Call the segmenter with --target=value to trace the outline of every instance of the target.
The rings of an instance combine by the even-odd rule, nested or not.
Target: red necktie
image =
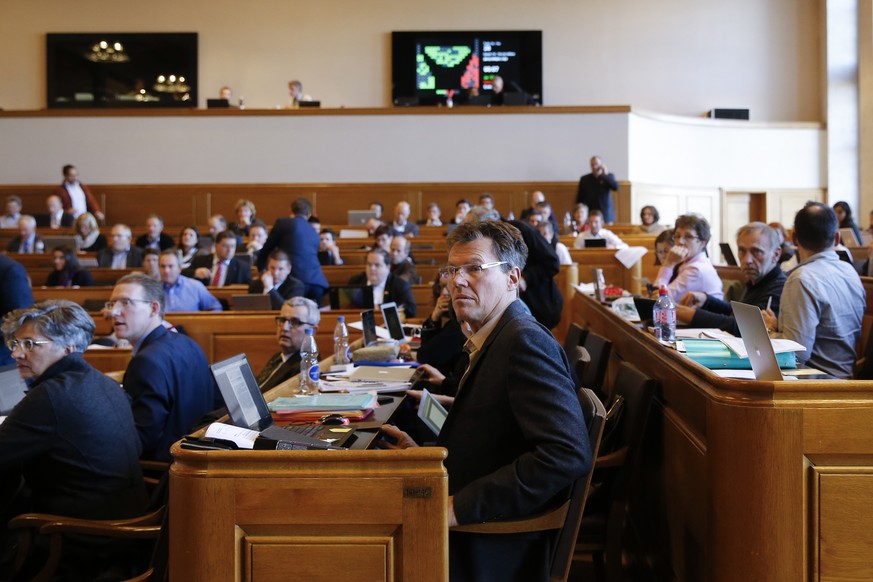
[[[212,286],[216,287],[220,285],[221,278],[223,267],[223,262],[219,262],[216,266],[215,273],[212,282]]]

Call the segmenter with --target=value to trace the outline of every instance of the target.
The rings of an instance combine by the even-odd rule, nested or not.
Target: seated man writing
[[[591,467],[592,458],[584,421],[565,354],[548,330],[527,313],[518,299],[521,272],[527,259],[527,249],[517,228],[500,221],[461,224],[449,237],[448,263],[442,270],[458,320],[469,325],[473,333],[466,343],[470,362],[460,382],[457,396],[436,442],[450,451],[445,464],[449,477],[448,523],[452,525],[521,518],[547,511],[557,503],[556,497]],[[554,533],[510,534],[496,536],[451,532],[449,542],[451,580],[547,580]],[[398,440],[395,447],[406,448],[416,443],[396,427],[385,426],[382,431]]]
[[[781,250],[778,236],[775,230],[762,222],[753,222],[741,228],[737,235],[738,261],[743,273],[747,279],[743,294],[739,301],[765,309],[769,306],[775,314],[779,312],[780,297],[787,277],[779,265]],[[677,317],[680,322],[695,328],[718,328],[731,333],[736,336],[740,335],[730,303],[698,291],[690,291],[683,296],[677,306]]]

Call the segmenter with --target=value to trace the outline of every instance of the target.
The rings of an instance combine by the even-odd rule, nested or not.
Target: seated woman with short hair
[[[661,261],[662,265],[658,272],[657,281],[658,286],[666,285],[673,300],[677,302],[688,292],[700,292],[717,299],[723,299],[723,284],[707,254],[706,247],[711,237],[710,225],[703,217],[693,214],[686,214],[677,218],[673,232],[675,244],[670,250],[665,259]]]
[[[30,308],[15,310],[5,316],[2,326],[3,335],[22,376],[30,388],[26,395],[14,408],[0,427],[0,486],[11,494],[0,497],[0,514],[5,520],[22,513],[35,511],[89,519],[111,519],[131,517],[143,513],[147,500],[139,462],[140,442],[127,396],[117,383],[93,368],[82,356],[91,341],[95,328],[94,322],[82,307],[67,300],[39,302]]]

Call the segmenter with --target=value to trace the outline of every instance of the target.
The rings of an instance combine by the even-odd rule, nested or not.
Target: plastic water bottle
[[[337,324],[334,333],[334,365],[346,365],[350,363],[351,357],[349,349],[349,335],[344,316],[339,316]]]
[[[670,296],[666,286],[662,285],[659,291],[659,297],[653,308],[653,320],[655,336],[661,341],[670,342],[675,342],[676,338],[677,315],[675,305]]]
[[[300,348],[301,362],[300,367],[301,373],[298,394],[314,394],[318,393],[320,372],[318,358],[318,352],[312,328],[308,328]]]
[[[239,101],[239,110],[245,110],[246,106],[245,105],[245,100],[244,96],[240,96]]]
[[[569,212],[566,212],[564,216],[563,222],[564,228],[564,234],[573,234],[574,231],[572,218]]]

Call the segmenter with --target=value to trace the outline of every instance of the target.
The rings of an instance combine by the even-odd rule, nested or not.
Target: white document
[[[800,351],[806,351],[804,346],[791,340],[783,339],[770,339],[775,353],[795,352]],[[732,337],[722,337],[716,338],[720,341],[740,358],[747,358],[748,354],[742,339]]]
[[[248,429],[222,423],[214,422],[206,430],[205,436],[212,438],[217,438],[232,441],[241,449],[253,449],[255,440],[259,436],[259,432]]]
[[[725,378],[751,380],[756,380],[755,374],[753,370],[720,369],[714,369],[710,371],[720,377]],[[799,379],[795,376],[791,376],[783,375],[783,379],[787,381],[795,380]]]
[[[384,327],[376,325],[375,329],[378,339],[391,339],[389,331]],[[363,330],[363,323],[359,321],[348,323],[348,327],[354,329],[361,331]]]
[[[644,247],[640,246],[634,246],[616,250],[615,257],[626,269],[630,269],[649,251]]]

